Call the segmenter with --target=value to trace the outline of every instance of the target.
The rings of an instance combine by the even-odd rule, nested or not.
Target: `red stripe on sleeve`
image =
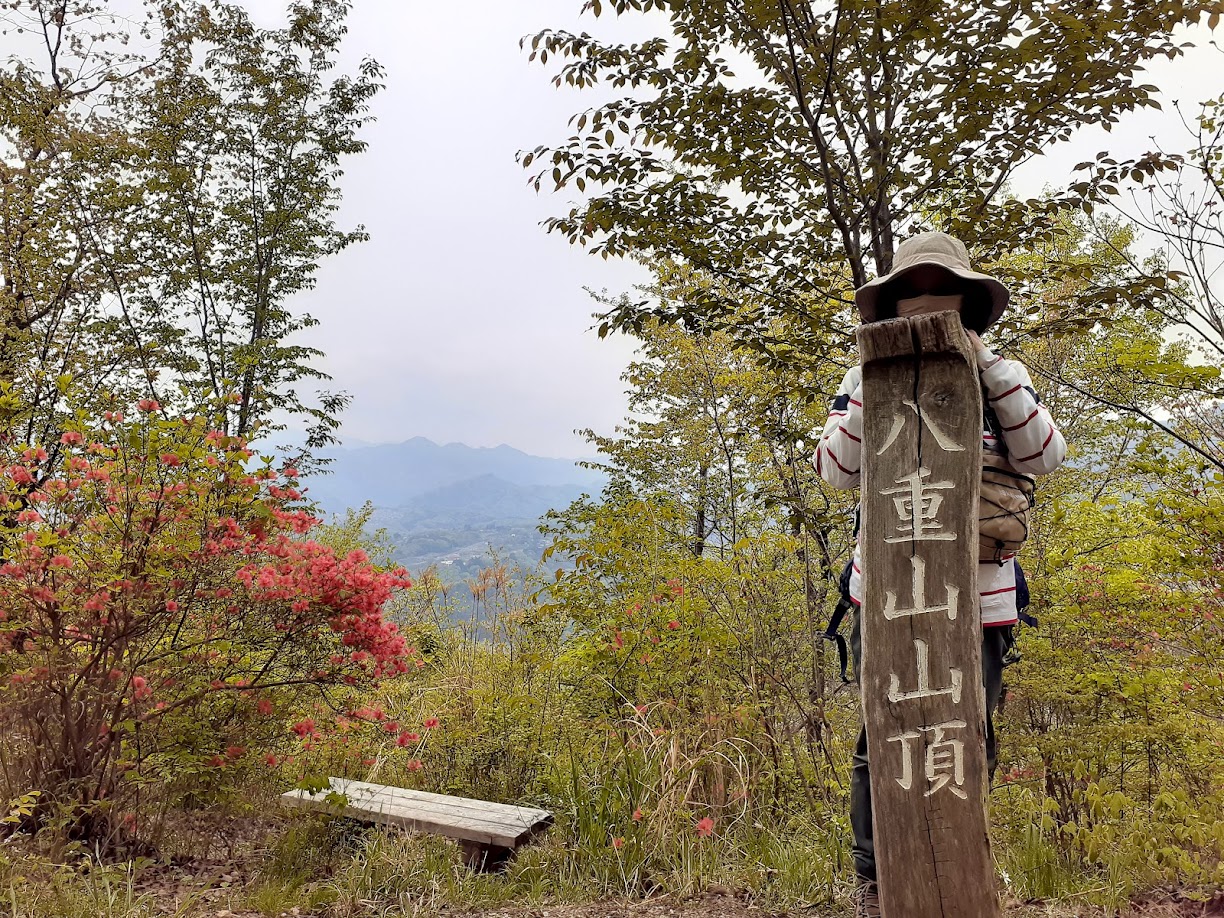
[[[861,442],[861,438],[852,434],[843,426],[839,425],[838,430],[843,434],[852,440],[856,442]]]
[[[1025,462],[1030,461],[1042,455],[1054,436],[1054,428],[1051,424],[1049,433],[1043,444],[1041,449],[1036,453],[1029,456],[1019,458],[1015,461]]]
[[[1022,422],[1016,425],[1002,428],[1005,431],[1012,431],[1020,429],[1024,427],[1039,414],[1039,409],[1035,408],[1031,414]]]
[[[1022,384],[1018,384],[1001,395],[989,397],[988,401],[995,402],[1000,400],[1016,392],[1022,388]]]
[[[825,448],[829,456],[842,471],[848,475],[854,475],[859,473],[859,471],[849,469],[843,465],[830,447],[826,446]]]

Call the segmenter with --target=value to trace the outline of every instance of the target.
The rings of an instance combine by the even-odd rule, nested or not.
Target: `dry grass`
[[[566,852],[556,841],[527,849],[520,861],[518,876],[473,875],[460,865],[458,852],[451,843],[432,838],[387,835],[341,824],[323,827],[317,822],[265,818],[247,822],[245,829],[191,858],[180,852],[171,863],[118,865],[88,869],[55,866],[12,843],[0,846],[0,918],[383,918],[445,914],[489,918],[761,918],[790,915],[818,918],[849,918],[850,883],[836,878],[832,896],[807,905],[790,897],[777,898],[735,880],[734,864],[720,874],[726,880],[696,879],[684,887],[661,884],[663,890],[647,898],[615,897],[584,883],[580,870],[567,879],[558,876]],[[1224,916],[1224,892],[1195,896],[1181,890],[1152,894],[1119,910],[1066,902],[1007,902],[1005,918],[1184,918]],[[539,873],[535,886],[523,877]]]
[[[335,904],[309,887],[269,887],[258,863],[225,865],[199,864],[188,867],[152,867],[130,874],[125,881],[123,873],[60,872],[53,877],[36,870],[23,874],[23,881],[6,884],[0,914],[6,918],[297,918],[302,915],[326,918],[381,918],[440,915],[488,918],[771,918],[787,915],[815,918],[850,918],[850,907],[843,898],[837,904],[786,909],[747,899],[724,887],[715,886],[700,895],[685,897],[662,895],[643,900],[607,899],[594,902],[528,906],[510,903],[493,908],[431,898],[395,902],[370,898]],[[1066,903],[1006,903],[1005,918],[1183,918],[1224,916],[1224,892],[1204,899],[1171,893],[1149,897],[1119,911]]]

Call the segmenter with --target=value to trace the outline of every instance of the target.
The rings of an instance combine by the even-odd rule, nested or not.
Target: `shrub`
[[[99,429],[64,432],[54,465],[41,447],[11,449],[2,474],[9,500],[0,579],[0,793],[42,792],[26,826],[60,825],[69,836],[110,843],[130,837],[178,792],[205,790],[227,773],[278,762],[289,744],[309,750],[350,694],[409,670],[415,652],[381,610],[394,591],[410,585],[403,570],[380,570],[360,549],[343,554],[308,537],[319,521],[303,508],[294,469],[259,460],[243,440],[213,430],[203,418],[165,418],[156,402],[145,401],[132,419],[109,411]],[[297,716],[312,701],[320,713]]]

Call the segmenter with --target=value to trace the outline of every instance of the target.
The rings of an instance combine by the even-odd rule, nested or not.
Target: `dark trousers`
[[[850,794],[850,816],[854,841],[852,851],[857,875],[862,879],[877,880],[873,838],[870,782],[866,730],[861,728],[854,752]],[[1005,656],[1013,640],[1013,626],[994,626],[982,628],[982,665],[986,699],[986,750],[988,773],[992,779],[997,764],[996,745],[993,717],[998,708],[1002,692],[1002,676]],[[850,639],[851,651],[857,680],[861,653],[860,619],[856,612]]]

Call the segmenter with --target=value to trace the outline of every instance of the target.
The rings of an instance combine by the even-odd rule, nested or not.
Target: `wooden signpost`
[[[981,672],[981,629],[977,583],[977,521],[981,468],[982,402],[974,355],[956,313],[946,312],[867,324],[857,331],[863,369],[862,562],[863,576],[861,684],[870,763],[874,844],[884,918],[993,918],[1000,914],[988,841],[986,809],[985,700]]]

